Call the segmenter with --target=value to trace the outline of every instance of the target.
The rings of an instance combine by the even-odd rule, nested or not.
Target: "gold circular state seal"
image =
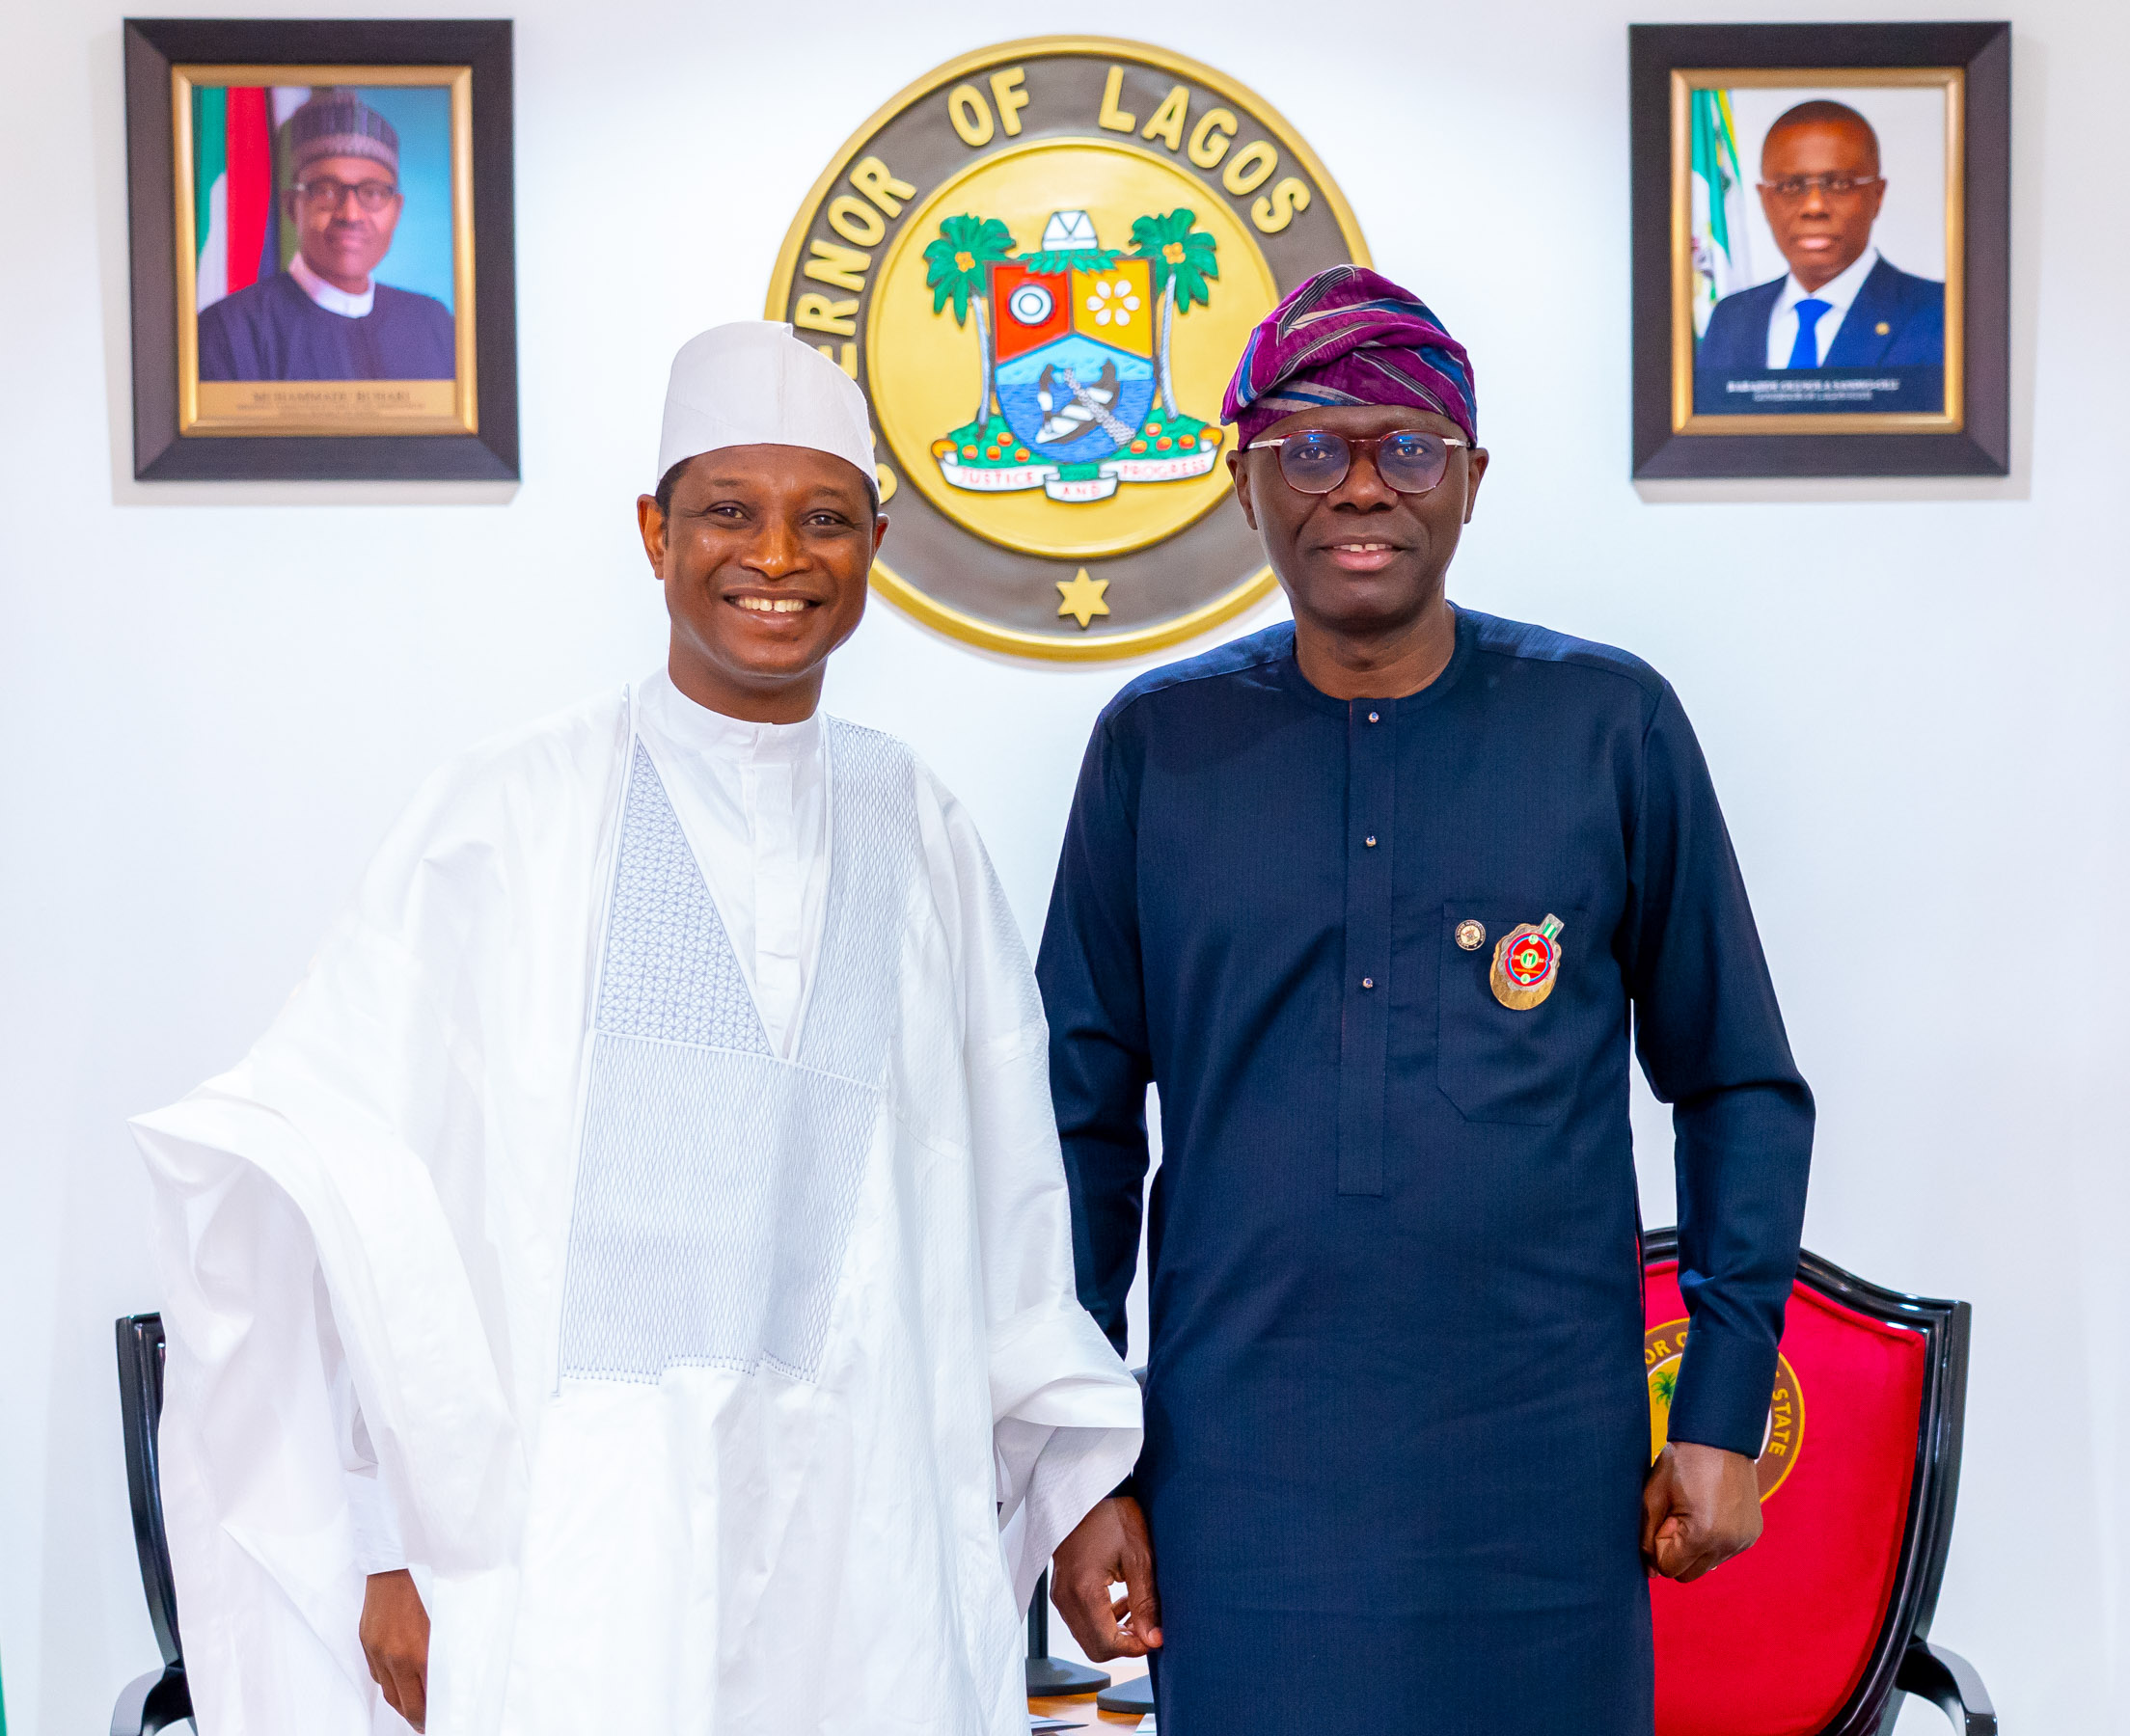
[[[1792,1365],[1780,1354],[1761,1448],[1756,1463],[1759,1497],[1763,1504],[1787,1480],[1801,1449],[1805,1419],[1801,1387]],[[1672,1404],[1690,1322],[1680,1318],[1647,1328],[1645,1335],[1645,1363],[1650,1396],[1652,1464],[1666,1444]]]
[[[765,311],[837,361],[867,392],[884,503],[894,522],[874,586],[923,622],[968,642],[1024,657],[1076,660],[1129,657],[1177,643],[1235,615],[1273,588],[1256,535],[1230,505],[1221,397],[1252,326],[1314,271],[1369,257],[1349,206],[1304,142],[1256,95],[1215,70],[1142,43],[1049,37],[1004,44],[951,61],[902,92],[852,136],[816,182],[782,246]]]

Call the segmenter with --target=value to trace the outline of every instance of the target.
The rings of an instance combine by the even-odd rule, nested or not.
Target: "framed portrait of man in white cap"
[[[509,338],[508,24],[135,20],[127,26],[135,276],[136,475],[513,475],[516,410]]]

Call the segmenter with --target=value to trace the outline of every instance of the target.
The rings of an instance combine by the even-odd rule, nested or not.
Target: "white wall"
[[[1253,0],[1165,10],[1089,0],[1055,27],[1152,36],[1252,83],[1311,139],[1353,201],[1383,268],[1421,290],[1474,351],[1493,471],[1452,587],[1470,604],[1634,647],[1675,679],[1713,760],[1821,1126],[1809,1243],[1883,1283],[1974,1300],[1976,1340],[1960,1516],[1937,1633],[1981,1664],[2014,1731],[2130,1731],[2130,1362],[2120,966],[2125,816],[2124,285],[2130,274],[2116,131],[2130,16],[2115,0],[1877,0],[1874,16],[2016,14],[2015,474],[2006,482],[1629,485],[1625,24],[1633,16],[1821,17],[1822,0],[1509,0],[1488,7]],[[471,739],[644,670],[660,654],[660,607],[632,544],[631,499],[648,480],[663,371],[675,341],[713,320],[755,314],[784,224],[842,134],[913,76],[1034,16],[822,0],[805,10],[622,0],[519,0],[518,163],[525,482],[514,488],[137,486],[129,479],[121,7],[76,0],[6,9],[10,97],[0,109],[11,247],[0,284],[0,1662],[18,1736],[99,1729],[118,1686],[153,1657],[130,1555],[109,1321],[158,1300],[143,1270],[143,1180],[120,1123],[232,1061],[269,1017],[379,832],[424,769]],[[977,813],[1030,934],[1039,924],[1072,775],[1092,714],[1130,671],[1037,669],[971,656],[879,606],[835,668],[832,704],[913,739]],[[1671,1215],[1661,1120],[1642,1116],[1650,1221]],[[343,11],[309,0],[217,0],[224,11]]]

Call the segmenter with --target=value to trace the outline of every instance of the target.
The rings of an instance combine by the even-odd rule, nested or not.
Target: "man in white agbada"
[[[1026,1730],[1018,1614],[1053,1547],[1133,1466],[1139,1441],[1137,1390],[1075,1296],[1067,1199],[1051,1109],[1045,1025],[1023,942],[970,821],[902,744],[816,712],[825,658],[857,627],[881,533],[865,409],[857,386],[780,324],[711,330],[679,352],[666,406],[657,492],[638,511],[673,624],[668,667],[624,695],[588,703],[466,754],[432,777],[393,832],[276,1024],[237,1068],[133,1126],[154,1179],[168,1355],[161,1475],[190,1685],[204,1736],[346,1736],[423,1724],[436,1736],[757,1736],[865,1730],[987,1736]]]

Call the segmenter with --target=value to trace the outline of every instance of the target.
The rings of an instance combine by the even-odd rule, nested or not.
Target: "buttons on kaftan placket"
[[[1486,941],[1486,930],[1484,924],[1474,919],[1467,919],[1459,923],[1454,932],[1455,941],[1461,949],[1469,952],[1478,950]]]

